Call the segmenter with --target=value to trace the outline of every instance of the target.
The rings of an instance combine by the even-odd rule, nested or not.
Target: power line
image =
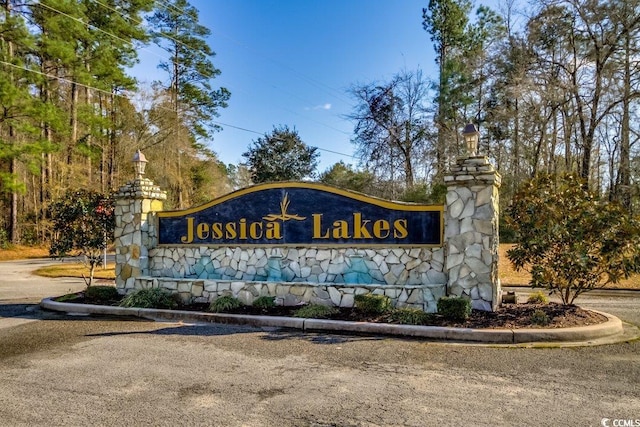
[[[241,127],[220,122],[214,120],[213,123],[224,126],[251,133],[260,135],[264,135],[263,133],[253,130]],[[317,149],[320,151],[328,152],[346,157],[354,158],[358,158],[357,156],[326,149],[316,146],[309,146]]]
[[[90,28],[94,29],[132,46],[132,47],[137,48],[133,43],[118,36],[112,33],[85,22],[81,19],[70,15],[57,9],[42,3],[37,3],[48,9],[78,22]],[[288,112],[318,124],[327,128],[346,135],[350,135],[348,133],[322,122],[302,115],[284,107],[279,107]],[[168,58],[158,54],[148,49],[139,47],[139,49],[149,52],[162,59],[173,63],[177,63],[172,58]],[[165,8],[168,6],[185,16],[190,16],[183,11],[173,6],[166,2],[164,2]],[[120,12],[108,6],[106,6],[98,0],[93,0],[97,3],[117,12],[124,17]],[[185,44],[174,38],[168,36],[166,37],[186,46]],[[288,93],[277,87],[273,85],[271,86],[282,92]],[[303,99],[295,95],[291,95],[301,99]],[[303,101],[308,102],[308,99]]]
[[[301,72],[286,64],[276,60],[244,43],[237,40],[219,31],[216,31],[217,34],[239,46],[261,56],[269,61],[282,68],[287,70],[315,86],[320,88],[330,95],[350,105],[352,101],[342,96],[342,91],[336,89]],[[183,15],[187,15],[183,9],[182,10],[169,3],[168,1],[164,1],[156,0],[157,2],[162,4],[165,8],[165,9],[170,8]]]
[[[90,86],[61,77],[46,73],[33,69],[0,60],[0,64],[6,65],[14,68],[19,69],[62,81],[68,83],[107,94],[107,95],[119,97],[127,100],[133,103],[133,101],[127,96],[123,94],[111,92],[106,90]],[[237,129],[243,131],[260,135],[263,135],[263,133],[253,130],[212,120],[212,123]],[[310,146],[319,150],[351,158],[357,158],[356,156],[327,149],[316,146]],[[160,106],[156,107],[162,109],[169,111],[174,111],[168,108]]]

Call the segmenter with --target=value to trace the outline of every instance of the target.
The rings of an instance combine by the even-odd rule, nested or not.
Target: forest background
[[[49,205],[68,191],[81,188],[109,194],[134,176],[131,160],[136,149],[141,149],[149,161],[147,176],[168,192],[167,208],[188,207],[270,177],[256,174],[256,164],[283,164],[281,150],[258,150],[284,142],[303,147],[309,155],[296,156],[308,163],[302,176],[276,178],[311,179],[386,198],[423,202],[441,202],[444,196],[443,175],[458,156],[466,155],[460,131],[466,122],[476,123],[481,130],[480,153],[487,155],[503,176],[501,203],[506,207],[521,182],[540,173],[578,172],[601,197],[619,202],[634,215],[640,210],[640,179],[638,100],[640,96],[640,0],[542,0],[529,5],[526,21],[515,25],[514,15],[521,5],[516,0],[504,0],[496,11],[464,0],[426,0],[422,15],[423,27],[435,48],[438,74],[429,80],[420,70],[402,70],[386,81],[353,84],[346,94],[356,105],[347,119],[353,123],[352,145],[359,161],[355,165],[339,162],[322,172],[315,170],[316,147],[306,146],[294,126],[269,129],[248,148],[246,164],[224,164],[217,158],[213,141],[231,94],[214,82],[221,71],[214,66],[213,50],[206,40],[210,30],[199,22],[198,11],[185,0],[0,0],[0,243],[41,243],[50,240]],[[144,89],[131,74],[141,46],[152,43],[164,50],[167,59],[158,64],[165,78]],[[509,239],[509,230],[503,230],[503,240]]]

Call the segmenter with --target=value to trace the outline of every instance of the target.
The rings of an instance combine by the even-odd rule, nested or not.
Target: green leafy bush
[[[530,320],[531,324],[542,326],[546,326],[550,323],[550,319],[548,315],[542,310],[538,309],[539,310],[535,310],[533,314],[531,315]]]
[[[115,203],[112,196],[82,189],[74,191],[68,191],[60,198],[56,200],[50,205],[49,210],[53,226],[53,233],[49,252],[51,257],[62,257],[75,254],[83,257],[90,270],[89,278],[85,278],[85,282],[88,287],[92,286],[95,269],[103,262],[103,252],[113,238],[115,226]]]
[[[560,176],[541,175],[524,184],[515,195],[509,210],[508,222],[518,235],[517,244],[506,253],[517,271],[524,269],[531,271],[531,286],[545,288],[561,297],[563,304],[572,304],[580,294],[604,286],[609,283],[616,283],[634,273],[640,272],[640,219],[632,217],[618,204],[600,200],[597,195],[585,189],[585,183],[578,176],[569,174]]]
[[[550,301],[543,291],[537,291],[532,293],[531,293],[528,298],[527,302],[533,304],[546,304]]]
[[[403,324],[414,325],[424,325],[429,323],[432,319],[432,315],[423,311],[419,309],[413,308],[400,308],[392,311],[391,315],[391,319],[396,322]]]
[[[150,308],[167,309],[173,309],[179,305],[179,298],[177,294],[172,294],[168,291],[161,288],[151,288],[147,289],[140,289],[129,294],[124,298],[119,306],[126,307]]]
[[[304,306],[294,312],[294,317],[303,318],[312,318],[323,319],[328,318],[338,313],[339,311],[337,308],[318,304],[311,304]]]
[[[471,300],[461,297],[446,297],[446,296],[439,299],[437,303],[437,312],[445,317],[446,319],[460,321],[468,319],[471,313]]]
[[[269,296],[260,296],[253,301],[253,306],[260,309],[269,309],[275,307],[275,297]]]
[[[91,286],[86,289],[84,293],[87,300],[97,302],[105,301],[105,302],[117,300],[120,298],[116,288],[113,286]]]
[[[239,308],[243,305],[241,301],[231,295],[225,295],[218,298],[211,302],[209,309],[209,311],[217,313],[222,313],[231,311]]]
[[[374,294],[362,294],[354,296],[354,304],[357,310],[364,314],[373,315],[382,314],[392,309],[391,299],[387,296]]]

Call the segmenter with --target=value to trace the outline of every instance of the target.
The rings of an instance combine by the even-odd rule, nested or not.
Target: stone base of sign
[[[447,278],[444,272],[444,250],[440,248],[379,248],[365,249],[343,248],[334,249],[310,247],[306,248],[289,248],[285,247],[265,248],[226,247],[219,248],[199,247],[160,247],[149,250],[149,276],[157,277],[255,281],[271,281],[350,284],[383,284],[397,286],[446,283]]]
[[[123,289],[127,293],[138,289],[161,288],[179,294],[184,303],[208,303],[221,296],[230,295],[237,298],[246,305],[251,305],[256,298],[262,296],[273,296],[277,305],[294,306],[306,303],[318,304],[341,307],[354,307],[354,295],[367,294],[385,295],[390,298],[393,306],[398,308],[403,307],[415,308],[431,313],[437,312],[437,300],[445,295],[446,284],[438,284],[395,286],[376,284],[336,284],[246,281],[177,279],[150,277],[138,277],[131,288]]]

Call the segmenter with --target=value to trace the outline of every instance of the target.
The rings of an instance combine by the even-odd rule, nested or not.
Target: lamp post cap
[[[465,134],[473,134],[478,133],[478,129],[476,125],[472,123],[467,123],[469,124],[466,124],[462,133]]]
[[[134,155],[133,160],[133,162],[142,162],[146,163],[148,162],[144,154],[138,149]]]

